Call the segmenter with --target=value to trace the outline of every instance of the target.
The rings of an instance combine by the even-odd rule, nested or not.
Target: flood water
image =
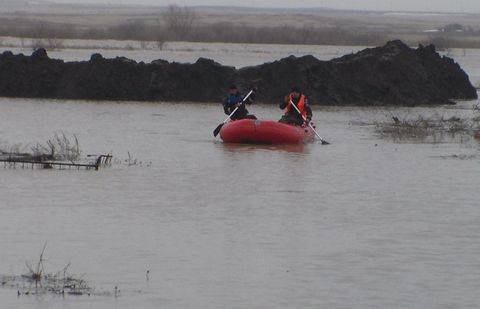
[[[212,130],[225,118],[218,104],[122,103],[14,99],[0,98],[0,144],[22,144],[23,150],[48,139],[56,132],[77,135],[84,155],[111,152],[117,159],[126,160],[128,152],[143,163],[129,167],[117,161],[112,167],[98,171],[5,169],[0,165],[0,275],[25,274],[25,260],[34,262],[46,241],[46,272],[56,272],[71,261],[71,273],[80,274],[98,291],[111,291],[118,285],[120,296],[17,296],[16,289],[0,288],[1,308],[298,308],[477,308],[479,303],[480,277],[480,190],[480,144],[472,138],[448,139],[434,143],[409,140],[399,142],[379,137],[373,126],[363,124],[388,120],[392,114],[407,117],[439,115],[472,118],[472,102],[433,108],[314,108],[318,131],[333,145],[323,146],[319,143],[298,147],[233,146],[224,144],[212,137]],[[279,118],[281,111],[272,106],[254,105],[249,110],[262,118]],[[151,275],[147,282],[145,274],[148,269]]]

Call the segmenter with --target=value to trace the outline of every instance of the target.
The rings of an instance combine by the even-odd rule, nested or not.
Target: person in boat
[[[308,103],[306,95],[302,93],[298,87],[294,87],[291,92],[291,93],[286,96],[283,102],[279,105],[281,109],[285,110],[285,113],[279,121],[279,122],[287,124],[299,125],[308,125],[312,118],[312,111]],[[298,111],[290,104],[295,104],[301,113],[296,112]],[[307,118],[307,122],[304,121],[303,117]]]
[[[229,115],[238,107],[238,109],[231,117],[232,120],[251,119],[256,120],[257,118],[253,115],[249,114],[245,104],[253,104],[253,93],[243,104],[244,95],[242,95],[237,86],[233,85],[228,88],[228,94],[227,98],[223,101],[223,106],[225,114]]]

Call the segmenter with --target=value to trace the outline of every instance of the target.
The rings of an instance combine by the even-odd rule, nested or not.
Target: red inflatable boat
[[[266,121],[243,119],[245,120],[232,121],[224,125],[220,131],[220,135],[223,141],[227,143],[243,143],[266,144],[298,144],[312,142],[315,140],[315,134],[311,128],[289,125],[273,121],[266,120]]]

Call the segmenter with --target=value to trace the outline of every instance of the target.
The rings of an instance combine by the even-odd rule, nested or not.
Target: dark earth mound
[[[66,62],[49,58],[45,50],[39,49],[30,56],[18,55],[6,52],[0,55],[0,96],[14,97],[100,100],[170,101],[216,102],[222,99],[228,86],[234,82],[245,88],[258,86],[257,101],[276,103],[295,85],[300,86],[313,104],[332,105],[407,105],[446,104],[452,100],[477,98],[477,93],[465,72],[451,58],[439,56],[433,45],[412,49],[400,41],[392,41],[381,47],[369,49],[329,61],[321,61],[311,56],[298,58],[293,56],[274,62],[238,70],[232,67],[223,66],[211,60],[200,58],[195,64],[183,64],[158,60],[148,64],[121,57],[106,59],[98,54],[93,54],[89,62]]]

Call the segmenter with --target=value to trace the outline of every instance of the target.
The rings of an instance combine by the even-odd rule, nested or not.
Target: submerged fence
[[[0,162],[4,162],[4,168],[18,168],[27,169],[25,168],[33,169],[37,168],[44,169],[54,169],[54,168],[62,170],[69,169],[77,169],[94,170],[98,171],[101,167],[110,166],[112,162],[113,156],[108,154],[106,155],[91,155],[87,157],[96,157],[92,162],[68,162],[52,160],[48,160],[48,158],[42,157],[34,157],[22,154],[2,154],[0,157]]]

